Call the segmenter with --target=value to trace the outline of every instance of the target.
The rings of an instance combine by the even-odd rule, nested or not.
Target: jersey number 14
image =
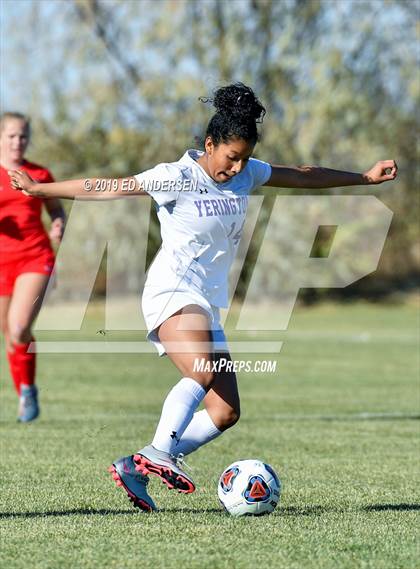
[[[233,236],[232,234],[234,233],[236,225],[236,221],[231,224],[231,228],[229,233],[228,233],[227,237],[232,237],[235,246],[238,244],[241,238],[242,233],[245,222],[245,220],[244,220],[241,226],[236,232]]]

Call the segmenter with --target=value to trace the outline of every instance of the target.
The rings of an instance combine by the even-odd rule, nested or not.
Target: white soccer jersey
[[[190,148],[178,162],[160,164],[134,177],[156,202],[157,212],[161,227],[162,247],[149,269],[145,286],[171,288],[175,290],[192,290],[204,296],[211,306],[228,307],[228,274],[237,250],[245,220],[249,193],[269,179],[271,174],[271,167],[268,163],[251,158],[243,170],[227,182],[217,184],[196,161],[204,153]]]

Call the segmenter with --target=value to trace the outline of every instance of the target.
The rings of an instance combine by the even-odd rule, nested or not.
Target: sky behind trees
[[[267,108],[261,143],[256,147],[256,156],[275,163],[294,164],[321,164],[328,167],[362,171],[379,159],[395,158],[401,173],[392,188],[376,188],[375,193],[395,214],[375,282],[410,282],[418,272],[420,257],[417,228],[418,184],[416,123],[420,90],[419,71],[419,9],[416,1],[382,0],[290,0],[266,1],[114,0],[22,0],[18,3],[4,0],[1,4],[1,108],[30,113],[35,131],[30,157],[48,164],[58,179],[91,175],[116,176],[136,173],[163,161],[177,160],[188,147],[196,146],[195,136],[202,136],[213,109],[198,102],[199,95],[209,95],[218,85],[239,80],[252,85]],[[258,227],[264,227],[273,206],[273,197],[266,197]],[[159,237],[155,222],[150,228],[151,251],[158,245]]]

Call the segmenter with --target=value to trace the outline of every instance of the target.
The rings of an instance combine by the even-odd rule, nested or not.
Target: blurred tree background
[[[397,182],[384,186],[328,190],[329,194],[375,193],[395,214],[377,272],[342,290],[301,291],[300,299],[310,301],[334,295],[378,298],[396,290],[411,290],[420,276],[418,164],[419,40],[419,4],[414,0],[233,0],[107,0],[29,1],[11,2],[7,0],[1,3],[2,110],[20,110],[31,115],[35,139],[27,157],[50,167],[57,179],[97,176],[130,176],[161,162],[178,160],[187,148],[196,147],[196,137],[202,137],[213,110],[197,100],[227,82],[242,81],[253,87],[267,109],[260,143],[256,149],[256,157],[279,164],[319,164],[332,168],[363,172],[377,160],[394,158],[400,167]],[[293,193],[289,190],[266,190],[264,201],[237,292],[240,297],[246,289],[275,195]],[[273,258],[267,266],[266,296],[274,298],[282,278],[280,254],[273,246]],[[86,248],[84,236],[93,222],[88,216],[79,220],[81,238],[74,240],[75,256]],[[149,228],[149,261],[159,245],[159,232],[155,216]],[[121,236],[121,275],[127,268],[127,258],[122,251],[133,248],[133,236]],[[95,220],[107,228],[108,236],[118,232],[118,219],[113,219],[108,207],[106,219]],[[126,218],[137,215],[127,202]],[[316,244],[322,254],[323,240]],[[308,190],[293,191],[299,194],[309,194]]]

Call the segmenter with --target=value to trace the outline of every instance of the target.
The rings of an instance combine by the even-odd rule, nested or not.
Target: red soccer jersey
[[[0,166],[0,261],[11,260],[29,253],[51,249],[50,241],[41,220],[42,206],[44,199],[25,195],[21,192],[12,188],[7,170]],[[24,170],[35,180],[39,182],[53,182],[54,180],[50,172],[41,166],[25,160],[19,169]]]

